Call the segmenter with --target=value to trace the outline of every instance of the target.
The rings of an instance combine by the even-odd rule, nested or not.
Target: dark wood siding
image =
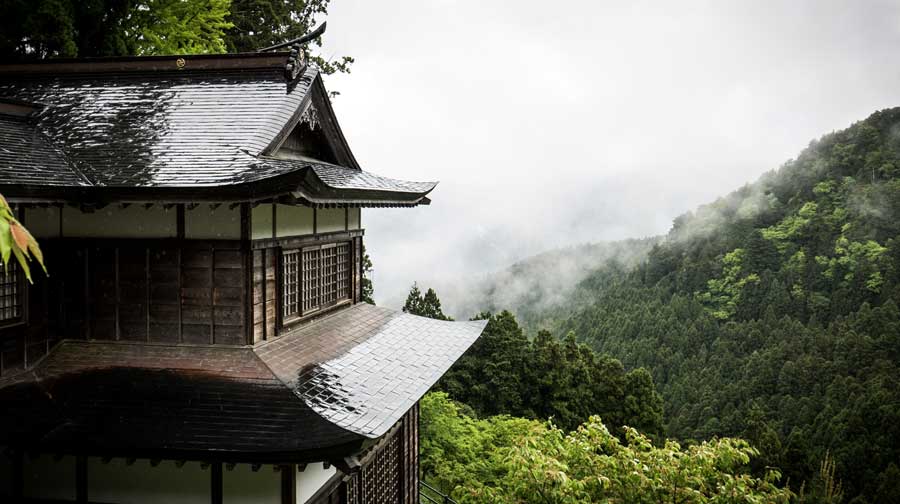
[[[24,323],[0,329],[0,374],[26,366],[43,356],[54,341],[65,338],[238,345],[248,343],[245,323],[246,313],[246,257],[250,250],[242,250],[239,241],[159,240],[92,240],[58,239],[42,243],[51,277],[34,271],[34,284],[27,288]]]
[[[278,248],[268,248],[253,250],[253,279],[252,283],[253,297],[253,341],[257,342],[276,336],[277,297],[276,293],[278,289],[276,278],[277,259],[280,252]]]

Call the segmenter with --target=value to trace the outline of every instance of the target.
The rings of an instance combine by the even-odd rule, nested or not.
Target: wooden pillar
[[[297,468],[294,464],[281,466],[281,504],[297,504],[296,497],[296,476]]]
[[[88,483],[87,456],[76,456],[76,503],[86,504],[88,501]]]
[[[268,318],[267,311],[268,307],[267,296],[267,274],[268,256],[266,248],[261,248],[260,252],[262,271],[261,300],[262,338],[264,341],[268,339]],[[252,320],[250,325],[255,326],[255,320]],[[251,314],[253,311],[252,306],[251,308]]]
[[[119,341],[121,337],[120,320],[120,306],[121,302],[120,287],[120,266],[119,247],[114,247],[114,303],[115,309],[114,313],[115,321],[115,340]]]
[[[211,504],[222,504],[223,500],[223,464],[220,462],[211,463]]]
[[[20,449],[14,449],[12,456],[13,457],[12,464],[12,471],[11,494],[14,500],[21,500],[24,496],[24,452]]]
[[[183,293],[182,289],[183,251],[185,236],[185,204],[178,204],[176,207],[176,231],[177,247],[176,251],[177,283],[177,288],[178,294],[177,298],[178,306],[177,310],[178,340],[179,344],[183,342]]]
[[[241,203],[240,208],[240,227],[241,253],[243,268],[244,289],[242,289],[243,321],[245,336],[245,344],[252,344],[254,339],[253,334],[254,327],[253,312],[254,305],[253,286],[253,252],[251,248],[252,229],[251,228],[251,215],[252,209],[249,203]]]
[[[209,321],[210,337],[209,344],[215,344],[215,267],[215,255],[216,253],[214,245],[210,249],[210,261],[208,274],[209,288],[209,304],[210,316]]]

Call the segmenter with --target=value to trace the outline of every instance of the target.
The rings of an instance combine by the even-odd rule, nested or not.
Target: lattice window
[[[350,248],[350,242],[337,243],[284,251],[283,263],[284,301],[284,319],[310,314],[344,300],[350,299],[350,289],[352,278]]]
[[[300,254],[298,250],[288,250],[283,253],[283,318],[298,316],[300,312],[300,283],[299,279],[300,261]]]
[[[336,254],[337,260],[335,264],[335,269],[336,283],[335,290],[337,298],[350,298],[351,294],[350,290],[351,280],[350,243],[342,243],[337,245],[337,250]]]
[[[19,319],[22,315],[22,304],[21,287],[19,283],[18,264],[14,261],[10,261],[5,268],[0,264],[0,322],[8,322]]]
[[[314,249],[304,249],[302,255],[303,259],[302,268],[303,273],[302,292],[302,308],[304,314],[316,309],[322,304],[321,295],[321,288],[322,278],[320,263],[321,256],[320,249],[316,248]]]
[[[361,504],[400,503],[400,487],[401,441],[399,435],[393,435],[384,446],[379,449],[374,456],[362,470],[362,494]]]

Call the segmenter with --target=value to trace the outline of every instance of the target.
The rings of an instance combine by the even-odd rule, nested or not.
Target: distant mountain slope
[[[448,307],[452,305],[456,318],[466,318],[481,311],[497,312],[505,309],[517,314],[530,314],[541,313],[568,301],[574,288],[598,269],[612,268],[618,270],[630,269],[645,261],[651,248],[660,241],[660,237],[587,244],[551,250],[522,260],[506,269],[487,276],[472,284],[438,287]],[[520,321],[527,325],[531,321],[520,317]]]
[[[580,339],[633,367],[649,368],[665,400],[668,435],[688,440],[728,434],[748,438],[764,453],[761,463],[782,468],[796,491],[803,489],[805,502],[827,502],[827,474],[821,473],[822,462],[833,457],[846,502],[900,502],[900,221],[900,108],[880,111],[842,131],[831,133],[810,144],[796,159],[727,196],[676,219],[666,239],[653,246],[643,261],[629,269],[608,266],[601,255],[597,263],[578,265],[594,272],[558,297],[541,298],[539,271],[553,266],[542,260],[509,271],[510,278],[495,283],[488,306],[515,301],[519,316],[533,325],[551,327],[559,336],[573,329]],[[523,286],[525,294],[506,299],[504,289],[511,280]]]

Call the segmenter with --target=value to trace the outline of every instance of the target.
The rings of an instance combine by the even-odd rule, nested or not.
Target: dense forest
[[[677,218],[669,234],[630,264],[613,257],[595,264],[562,300],[542,304],[526,297],[510,307],[525,324],[529,339],[517,327],[501,331],[510,343],[500,343],[490,330],[440,385],[453,398],[472,405],[474,415],[507,414],[529,418],[551,418],[565,430],[585,421],[588,414],[599,414],[614,431],[622,424],[645,430],[660,443],[663,436],[691,445],[723,437],[740,437],[760,452],[747,465],[756,478],[776,467],[799,500],[810,502],[900,502],[900,195],[900,109],[883,110],[848,128],[814,141],[795,159],[722,199]],[[595,390],[612,385],[609,377],[585,381],[592,367],[575,358],[580,378],[559,378],[559,371],[547,371],[546,363],[574,362],[566,356],[582,352],[601,367],[622,361],[624,376],[648,372],[664,403],[661,431],[627,410],[628,398]],[[530,271],[528,261],[515,266],[517,276],[546,275],[546,264],[541,258]],[[516,319],[503,312],[491,321],[496,328]],[[529,355],[521,368],[515,365],[519,352]],[[655,393],[635,392],[642,402]],[[551,333],[562,340],[548,348]],[[492,349],[497,343],[516,350]],[[596,352],[583,351],[575,339]],[[613,398],[606,405],[598,397]]]

